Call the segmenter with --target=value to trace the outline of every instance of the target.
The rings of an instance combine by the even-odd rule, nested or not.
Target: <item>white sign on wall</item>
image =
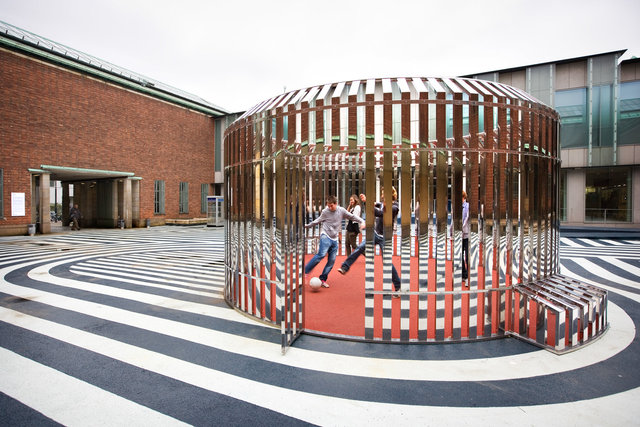
[[[11,192],[11,216],[25,216],[25,193]]]

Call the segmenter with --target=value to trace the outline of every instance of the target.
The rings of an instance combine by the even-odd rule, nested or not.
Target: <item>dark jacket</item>
[[[378,235],[383,236],[384,234],[383,216],[385,209],[381,202],[376,202],[374,206],[374,214],[376,218],[375,222],[375,226],[374,230]],[[392,227],[394,223],[395,224],[399,210],[399,206],[396,200],[392,205]]]

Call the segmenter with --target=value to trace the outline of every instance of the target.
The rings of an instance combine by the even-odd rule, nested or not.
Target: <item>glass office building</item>
[[[560,138],[562,164],[560,186],[560,214],[563,225],[574,226],[640,227],[640,59],[633,57],[625,50],[610,52],[465,76],[508,84],[522,89],[559,112],[561,125]]]

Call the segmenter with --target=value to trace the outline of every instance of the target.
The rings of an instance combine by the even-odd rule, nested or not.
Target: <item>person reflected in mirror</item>
[[[305,225],[305,228],[310,228],[321,223],[321,230],[318,251],[310,261],[305,265],[305,274],[309,274],[314,268],[324,257],[328,255],[328,259],[322,272],[319,277],[322,283],[321,286],[325,288],[330,288],[327,282],[328,276],[332,269],[336,258],[338,247],[338,236],[342,229],[342,220],[347,219],[356,222],[363,228],[365,223],[363,219],[351,213],[337,204],[337,200],[335,196],[331,195],[327,197],[327,205],[322,211],[318,218]]]
[[[374,243],[379,246],[382,254],[384,247],[384,228],[383,215],[387,208],[385,200],[384,191],[382,191],[381,200],[374,205],[375,224],[374,233]],[[352,265],[359,257],[365,253],[366,243],[365,239],[354,252],[352,252],[343,263],[338,271],[343,275],[347,273]],[[392,186],[392,202],[391,206],[392,214],[392,228],[396,221],[399,210],[399,206],[397,200],[397,191]],[[392,281],[396,292],[400,290],[401,285],[399,276],[394,265],[392,263]],[[366,203],[366,196],[362,193],[360,197],[362,201]]]
[[[345,247],[347,256],[349,256],[353,250],[357,249],[358,245],[357,240],[360,233],[361,227],[359,223],[349,220],[346,227],[346,242]],[[359,199],[357,195],[353,194],[350,198],[350,202],[347,208],[348,212],[349,212],[356,216],[361,217],[361,208]]]
[[[74,204],[72,208],[70,210],[70,220],[71,230],[80,230],[79,223],[79,222],[81,218],[81,213],[78,207],[78,204]]]
[[[467,200],[467,194],[463,189],[462,194],[462,281],[468,281],[469,265],[469,236],[470,232],[469,217],[469,204]]]

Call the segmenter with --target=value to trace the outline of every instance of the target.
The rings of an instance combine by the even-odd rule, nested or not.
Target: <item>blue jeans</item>
[[[366,240],[363,241],[358,247],[355,251],[353,251],[343,263],[341,267],[343,271],[347,272],[350,268],[352,264],[356,261],[359,256],[365,254]],[[398,275],[394,265],[392,263],[392,280],[394,287],[396,291],[400,289],[400,279]],[[384,238],[376,233],[374,233],[374,243],[379,246],[382,254],[384,249]]]
[[[305,274],[309,274],[312,269],[328,254],[328,259],[322,273],[319,277],[323,281],[327,281],[328,275],[331,271],[335,262],[338,248],[338,242],[331,239],[323,233],[320,238],[319,247],[318,251],[310,261],[305,265]]]

